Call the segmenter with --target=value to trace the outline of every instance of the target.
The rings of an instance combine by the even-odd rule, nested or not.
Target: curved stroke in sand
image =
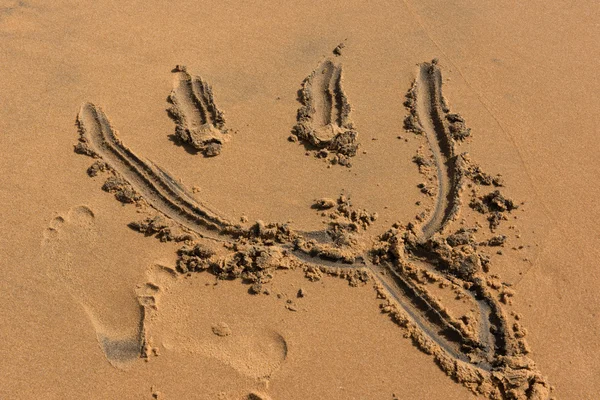
[[[321,73],[315,72],[304,86],[304,91],[311,91],[314,102],[313,107],[315,111],[312,117],[315,126],[322,127],[334,124],[341,129],[348,126],[348,122],[349,108],[346,96],[341,86],[342,74],[341,66],[337,65],[330,61],[326,61]]]
[[[434,233],[442,232],[447,224],[458,213],[459,203],[460,177],[457,170],[453,141],[446,125],[444,115],[448,111],[442,93],[442,77],[440,68],[434,63],[422,63],[419,68],[418,76],[414,83],[415,109],[421,129],[425,134],[435,160],[438,184],[438,189],[435,209],[428,221],[423,224],[421,230],[421,240],[428,240]]]
[[[421,64],[411,92],[415,114],[418,122],[426,136],[435,161],[438,183],[438,190],[435,208],[427,220],[420,225],[419,247],[413,250],[414,257],[410,260],[432,272],[436,256],[422,246],[436,234],[442,234],[452,221],[456,219],[461,207],[461,195],[465,166],[461,156],[455,154],[455,142],[451,135],[446,116],[450,113],[442,91],[442,75],[441,70],[435,61]],[[514,347],[507,341],[508,329],[506,319],[497,300],[488,294],[480,278],[476,278],[472,289],[465,292],[478,303],[481,321],[485,323],[480,332],[480,343],[486,345],[489,357],[497,354],[510,356],[514,354]],[[490,334],[490,329],[493,324],[495,335]]]
[[[444,233],[457,217],[461,206],[461,193],[467,166],[463,156],[455,154],[453,137],[450,123],[456,120],[464,121],[455,114],[450,114],[442,94],[442,76],[436,60],[421,64],[414,84],[407,97],[411,113],[409,128],[425,133],[436,165],[438,181],[438,190],[435,208],[426,221],[419,226],[407,227],[407,235],[392,235],[402,249],[392,257],[393,264],[388,266],[376,276],[411,319],[416,322],[421,331],[410,336],[425,352],[432,354],[442,369],[458,381],[493,398],[510,398],[545,399],[549,397],[549,386],[546,380],[537,370],[534,363],[528,359],[510,328],[502,306],[489,290],[484,276],[477,267],[470,263],[472,259],[458,259],[458,270],[451,272],[443,266],[448,260],[448,255],[436,248],[440,243],[446,244]],[[478,306],[480,323],[477,337],[473,338],[475,347],[468,343],[460,343],[463,338],[458,334],[458,341],[450,338],[441,331],[432,335],[418,323],[418,319],[436,312],[432,320],[441,329],[445,323],[454,324],[425,292],[426,309],[415,317],[397,295],[402,286],[410,282],[410,269],[416,266],[432,273],[465,283],[469,289],[464,291]],[[423,332],[441,348],[437,349],[422,338]],[[390,281],[397,283],[396,291],[388,286]],[[416,294],[408,293],[408,298],[419,299]],[[391,272],[394,279],[385,278]],[[459,345],[448,348],[447,343]],[[491,385],[495,388],[490,391],[487,385]]]
[[[460,195],[462,187],[462,159],[455,155],[454,141],[447,126],[445,117],[448,111],[442,92],[442,78],[441,71],[436,62],[420,64],[417,76],[410,92],[413,110],[421,131],[425,134],[434,159],[438,184],[435,206],[427,220],[422,222],[415,233],[418,240],[416,249],[409,245],[404,249],[407,262],[429,273],[455,281],[456,277],[439,271],[435,266],[435,254],[429,254],[426,244],[436,234],[442,234],[450,223],[456,218],[460,210],[461,202]],[[461,287],[461,292],[477,305],[478,309],[480,327],[476,337],[470,337],[427,292],[415,285],[410,277],[406,276],[402,269],[390,264],[383,266],[369,265],[378,282],[382,284],[399,305],[428,337],[455,359],[466,362],[483,371],[491,371],[495,353],[507,354],[502,345],[505,326],[501,322],[505,319],[494,315],[499,308],[494,299],[475,290],[466,290]],[[497,335],[491,334],[490,329],[493,324]],[[471,352],[478,357],[469,356]],[[476,290],[480,286],[474,285]]]
[[[205,205],[199,203],[192,198],[180,184],[165,171],[152,163],[137,156],[121,142],[106,116],[100,108],[90,103],[81,106],[77,119],[81,143],[89,152],[105,161],[111,168],[125,179],[152,207],[169,218],[204,237],[218,239],[221,232],[233,228],[232,224]]]

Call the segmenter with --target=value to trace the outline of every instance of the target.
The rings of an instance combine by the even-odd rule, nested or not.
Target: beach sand
[[[600,85],[596,61],[600,55],[599,5],[556,1],[517,3],[405,1],[387,5],[356,1],[312,2],[93,2],[0,0],[0,181],[0,343],[0,399],[410,399],[529,398],[594,399],[600,392],[600,332],[599,207],[597,123]]]

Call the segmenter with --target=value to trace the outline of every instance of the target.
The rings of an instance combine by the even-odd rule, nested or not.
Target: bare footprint
[[[231,367],[242,375],[263,383],[268,382],[276,371],[281,368],[288,355],[288,345],[283,335],[273,330],[262,328],[257,329],[256,325],[225,316],[214,303],[214,296],[199,279],[182,279],[173,269],[160,265],[156,265],[147,271],[148,283],[139,286],[140,303],[146,306],[145,331],[150,345],[158,344],[168,351],[189,352],[216,359]]]
[[[213,330],[207,335],[201,334],[188,346],[190,350],[205,354],[217,359],[230,366],[245,376],[261,381],[268,381],[276,371],[280,368],[287,357],[288,347],[285,338],[277,332],[272,330],[252,331],[242,328],[240,330],[232,329],[231,334],[226,336],[215,334]],[[223,321],[213,325],[224,324]]]
[[[88,316],[97,336],[97,340],[107,359],[114,366],[121,369],[139,358],[144,339],[142,326],[143,308],[138,302],[131,283],[134,273],[126,269],[118,256],[120,252],[114,250],[113,244],[118,238],[107,239],[96,227],[96,215],[89,207],[81,205],[71,208],[66,214],[53,218],[43,235],[42,254],[49,263],[48,276],[70,293],[74,300],[80,304]]]

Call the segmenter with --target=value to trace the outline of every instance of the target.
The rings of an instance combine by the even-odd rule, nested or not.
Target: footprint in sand
[[[235,320],[230,320],[225,317],[227,307],[214,304],[214,293],[204,290],[205,284],[188,285],[182,276],[177,274],[174,269],[160,265],[155,265],[146,271],[147,283],[138,286],[137,292],[145,309],[145,321],[144,326],[149,350],[156,353],[160,349],[151,347],[157,345],[169,351],[192,353],[219,360],[243,375],[263,383],[268,382],[274,373],[283,365],[288,353],[288,343],[280,333],[269,329],[257,328],[256,324]]]
[[[69,293],[75,301],[79,303],[88,316],[96,333],[98,342],[109,362],[117,368],[124,368],[139,357],[143,341],[143,330],[141,326],[143,309],[138,302],[132,286],[128,282],[132,280],[135,271],[125,271],[122,264],[116,259],[111,245],[116,239],[108,239],[96,228],[96,215],[89,207],[81,205],[71,208],[68,212],[53,219],[43,234],[42,253],[49,266],[47,273],[51,280],[57,283]]]
[[[236,370],[241,374],[260,381],[268,381],[276,371],[280,369],[287,357],[288,349],[287,343],[284,337],[276,331],[266,330],[251,333],[244,327],[236,329],[231,328],[229,335],[223,336],[217,332],[224,326],[230,326],[221,321],[214,324],[211,328],[212,336],[202,334],[202,339],[191,346],[195,350],[218,359]]]
[[[145,271],[145,276],[127,267],[117,238],[110,237],[97,227],[96,215],[89,207],[80,205],[53,219],[43,234],[42,255],[47,261],[49,278],[67,291],[86,313],[96,334],[98,342],[108,361],[118,369],[125,369],[142,356],[157,354],[159,349],[153,347],[153,343],[162,343],[166,350],[189,352],[216,359],[228,365],[241,374],[265,382],[283,363],[287,355],[287,343],[280,334],[270,330],[258,331],[231,321],[231,327],[218,325],[219,320],[211,324],[203,315],[197,315],[198,323],[182,317],[180,309],[186,305],[193,306],[184,300],[190,297],[175,270],[161,265],[155,265]],[[211,310],[207,306],[207,311],[211,318],[217,318]],[[201,333],[198,326],[205,326]],[[211,304],[207,297],[206,304]]]

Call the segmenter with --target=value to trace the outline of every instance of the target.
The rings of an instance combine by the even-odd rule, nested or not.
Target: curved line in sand
[[[444,120],[446,110],[445,101],[442,94],[442,77],[440,68],[434,63],[424,63],[419,66],[419,72],[415,84],[415,109],[419,124],[425,134],[431,150],[434,156],[437,172],[438,187],[435,210],[421,226],[421,240],[425,241],[438,232],[442,232],[449,222],[455,218],[460,206],[459,190],[461,185],[460,180],[460,175],[457,170],[456,160],[453,141]]]
[[[106,116],[100,108],[90,103],[81,106],[77,119],[81,141],[93,154],[102,159],[116,172],[120,175],[154,208],[162,214],[204,237],[219,239],[220,232],[233,228],[233,224],[205,205],[194,200],[181,185],[164,171],[149,161],[144,160],[136,155],[121,142]]]

